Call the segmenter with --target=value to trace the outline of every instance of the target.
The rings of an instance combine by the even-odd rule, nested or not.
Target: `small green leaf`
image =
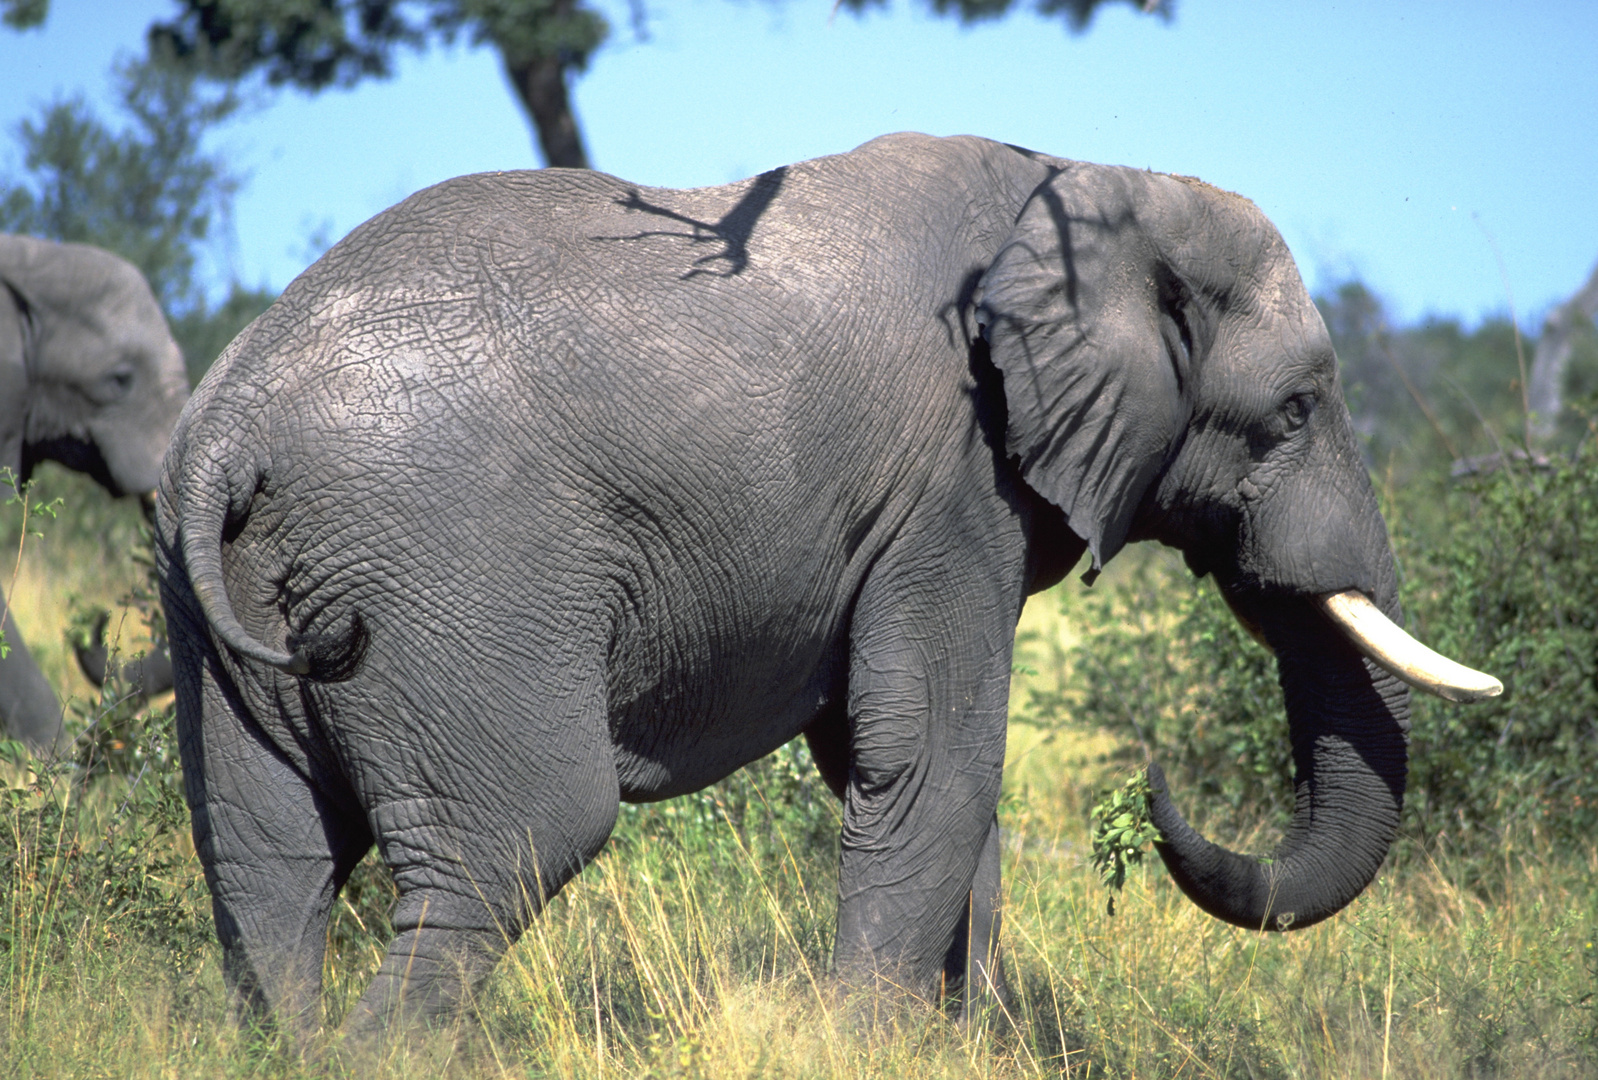
[[[1146,771],[1139,771],[1121,787],[1106,794],[1093,808],[1092,815],[1098,823],[1093,836],[1093,864],[1105,884],[1114,892],[1123,889],[1128,866],[1141,863],[1147,845],[1162,838],[1147,814],[1149,790]],[[1114,915],[1113,896],[1106,909],[1109,914]]]

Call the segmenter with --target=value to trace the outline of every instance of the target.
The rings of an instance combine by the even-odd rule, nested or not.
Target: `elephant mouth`
[[[1466,667],[1419,642],[1391,620],[1362,592],[1351,589],[1318,597],[1317,606],[1364,656],[1412,687],[1455,703],[1472,703],[1501,695],[1503,684],[1491,675]],[[1220,590],[1240,625],[1261,645],[1271,648],[1262,629],[1233,601],[1229,592]]]
[[[1503,692],[1503,683],[1490,675],[1467,667],[1437,653],[1413,638],[1381,612],[1371,600],[1356,589],[1322,596],[1317,605],[1363,655],[1410,686],[1456,703],[1468,703],[1498,696]]]
[[[115,477],[111,468],[97,444],[88,439],[69,436],[58,436],[24,444],[21,465],[21,481],[29,480],[37,464],[44,461],[55,461],[70,470],[86,474],[115,497],[120,497],[126,493]]]

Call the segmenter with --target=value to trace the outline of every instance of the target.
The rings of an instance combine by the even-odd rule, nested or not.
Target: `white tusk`
[[[1414,639],[1390,620],[1363,594],[1354,589],[1322,597],[1319,601],[1323,610],[1364,655],[1410,685],[1454,702],[1467,703],[1498,696],[1504,689],[1497,678],[1464,666],[1437,653]]]

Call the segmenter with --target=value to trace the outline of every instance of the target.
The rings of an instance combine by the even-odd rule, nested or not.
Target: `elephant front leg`
[[[998,836],[995,816],[1002,774],[1007,706],[1011,630],[1002,620],[1009,607],[906,603],[901,593],[890,595],[892,617],[874,623],[871,604],[858,609],[850,675],[851,746],[841,849],[837,970],[846,983],[934,1001],[960,987],[983,994],[994,982],[998,897]],[[983,608],[996,612],[991,626]]]
[[[1011,1001],[999,953],[999,938],[1001,918],[1001,833],[996,815],[989,828],[971,888],[966,916],[958,925],[955,939],[944,960],[944,987],[960,990],[960,1021],[969,1023],[978,1013],[981,1006],[997,1004],[1008,1010]]]
[[[46,753],[56,748],[61,736],[62,710],[53,690],[29,653],[7,606],[2,627],[8,654],[0,659],[0,735],[22,740],[36,753]],[[5,607],[5,597],[0,593],[0,607]]]

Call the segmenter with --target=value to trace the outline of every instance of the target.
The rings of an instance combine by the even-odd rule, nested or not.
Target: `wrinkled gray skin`
[[[1025,595],[1058,581],[1088,548],[1098,566],[1131,539],[1179,546],[1277,649],[1298,767],[1299,813],[1271,864],[1224,853],[1186,829],[1163,792],[1156,802],[1171,871],[1203,908],[1245,926],[1306,926],[1346,905],[1375,874],[1395,829],[1406,769],[1407,689],[1360,658],[1310,604],[1320,593],[1361,588],[1395,617],[1393,560],[1341,396],[1331,342],[1278,234],[1250,202],[1186,178],[1070,162],[979,139],[899,135],[717,189],[652,191],[597,173],[555,170],[462,177],[424,191],[359,228],[298,279],[213,367],[178,426],[160,489],[158,533],[188,795],[230,978],[249,1003],[310,1029],[335,893],[374,841],[399,884],[395,941],[346,1027],[361,1032],[454,1009],[546,899],[601,850],[623,800],[648,801],[698,790],[803,732],[844,807],[835,965],[846,985],[883,979],[921,996],[996,977],[1000,788],[1013,631]]]
[[[25,482],[39,461],[52,460],[91,476],[114,495],[152,492],[168,437],[189,395],[183,360],[148,284],[134,266],[102,249],[17,236],[0,236],[0,463]],[[3,625],[11,653],[0,662],[0,730],[42,752],[54,746],[60,735],[62,712],[53,690],[34,663],[8,610]]]

